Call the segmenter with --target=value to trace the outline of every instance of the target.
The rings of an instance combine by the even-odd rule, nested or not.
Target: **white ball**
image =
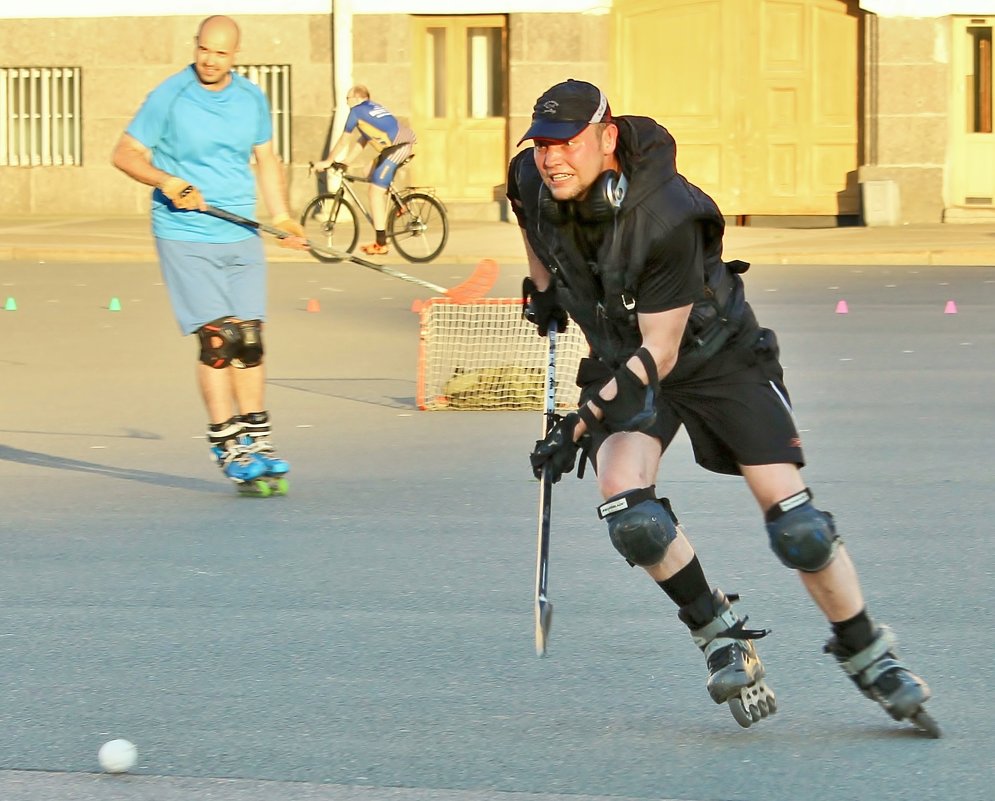
[[[124,773],[134,766],[137,760],[137,749],[131,742],[125,739],[114,739],[104,744],[98,751],[98,760],[102,768],[109,773]]]

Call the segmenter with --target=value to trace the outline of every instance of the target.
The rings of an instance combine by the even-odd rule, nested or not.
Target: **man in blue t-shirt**
[[[203,19],[196,34],[194,62],[153,89],[115,146],[112,163],[136,181],[152,187],[152,223],[161,269],[177,321],[184,334],[197,334],[199,349],[198,381],[209,419],[208,437],[214,456],[228,477],[245,488],[278,485],[290,466],[276,456],[270,441],[270,421],[265,406],[262,332],[266,297],[266,263],[259,232],[203,213],[209,204],[246,217],[256,216],[256,182],[249,160],[255,156],[259,187],[275,225],[291,235],[278,241],[283,246],[306,250],[303,228],[290,216],[282,164],[273,149],[270,109],[259,87],[232,71],[240,36],[237,24],[225,15]]]
[[[368,143],[378,154],[369,173],[369,200],[377,241],[361,248],[367,255],[384,255],[388,253],[386,242],[387,190],[398,168],[411,154],[416,137],[413,131],[400,123],[394,115],[381,105],[371,100],[368,87],[357,85],[348,90],[346,99],[350,109],[342,134],[331,149],[327,158],[315,164],[315,170],[323,171],[336,164],[346,164]]]

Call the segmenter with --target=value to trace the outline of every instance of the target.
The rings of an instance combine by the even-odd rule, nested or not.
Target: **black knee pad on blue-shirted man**
[[[262,341],[262,324],[260,320],[253,319],[242,321],[238,323],[241,333],[241,350],[232,361],[232,366],[239,368],[255,367],[261,364],[264,351]]]
[[[201,346],[200,357],[201,362],[215,369],[221,369],[230,365],[237,368],[254,367],[262,363],[263,349],[261,334],[261,321],[257,320],[240,321],[229,317],[215,320],[202,326],[198,331]]]
[[[676,523],[672,514],[662,501],[655,497],[655,487],[648,487],[627,492],[610,499],[597,508],[599,517],[607,521],[611,542],[616,549],[629,563],[646,567],[659,563],[664,557],[668,548],[677,536]]]
[[[766,513],[766,527],[769,535],[771,548],[785,566],[805,572],[817,572],[828,566],[833,560],[840,540],[831,514],[816,509],[811,503],[812,493],[806,489],[772,506]]]

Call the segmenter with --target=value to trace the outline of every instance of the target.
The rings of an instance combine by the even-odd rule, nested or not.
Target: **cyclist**
[[[381,105],[371,100],[368,87],[357,85],[349,89],[346,98],[350,111],[342,134],[331,149],[328,158],[316,163],[314,168],[320,172],[340,163],[343,167],[368,144],[378,152],[369,175],[369,200],[376,236],[376,241],[360,249],[367,255],[384,255],[389,252],[386,242],[387,190],[399,166],[411,153],[416,137],[414,131],[401,124],[393,114]]]

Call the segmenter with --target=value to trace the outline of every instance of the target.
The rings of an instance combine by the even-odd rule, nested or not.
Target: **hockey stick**
[[[541,657],[546,655],[547,644],[552,622],[553,606],[547,597],[552,488],[548,464],[543,470],[540,482],[537,555],[534,608],[535,636],[535,645],[536,655]],[[554,320],[549,322],[548,331],[548,348],[547,369],[545,378],[544,411],[542,431],[544,439],[554,425],[556,402],[555,396],[556,386],[555,381],[557,324]]]
[[[404,273],[389,267],[371,262],[348,253],[320,246],[308,240],[307,244],[309,248],[322,254],[340,261],[344,260],[423,287],[449,298],[457,303],[468,303],[481,298],[493,287],[498,275],[498,264],[492,259],[481,259],[469,278],[456,286],[449,289]],[[204,212],[212,216],[267,233],[282,239],[293,236],[287,231],[208,205]]]

